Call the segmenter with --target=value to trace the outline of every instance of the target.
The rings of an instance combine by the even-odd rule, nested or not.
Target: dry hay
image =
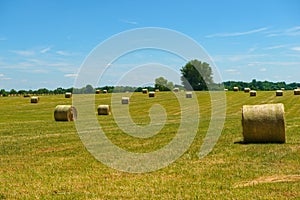
[[[30,97],[32,95],[28,94],[24,94],[24,97]]]
[[[233,87],[233,91],[237,92],[238,90],[239,92],[239,87]]]
[[[159,92],[160,90],[159,89],[155,89],[155,92]]]
[[[101,90],[96,90],[96,94],[100,94],[101,92]]]
[[[294,90],[294,95],[300,95],[300,89],[299,88],[297,89]]]
[[[148,92],[148,89],[144,89],[146,88],[142,89],[142,93],[145,94],[149,93]]]
[[[256,96],[257,92],[255,90],[251,90],[250,93],[251,98],[252,97]]]
[[[121,103],[124,104],[129,104],[130,99],[128,98],[130,97],[122,97]]]
[[[229,90],[225,88],[224,91],[228,91]]]
[[[71,98],[72,97],[72,93],[70,92],[66,92],[65,94],[65,98]]]
[[[106,94],[109,92],[107,90],[103,90],[103,93]]]
[[[77,111],[75,107],[71,105],[57,105],[54,111],[54,117],[56,121],[75,121],[77,117]]]
[[[284,91],[286,89],[284,88],[279,89]]]
[[[31,103],[38,103],[39,101],[39,97],[38,96],[34,96],[32,97],[31,98]]]
[[[97,109],[98,113],[98,115],[110,115],[111,111],[110,113],[110,106],[108,105],[99,105]]]
[[[177,87],[176,86],[173,90],[173,92],[179,92],[179,88]]]
[[[276,96],[283,96],[283,91],[281,90],[276,90]]]
[[[289,182],[295,182],[300,181],[300,175],[273,175],[275,176],[260,177],[256,179],[249,181],[247,181],[235,184],[234,187],[234,188],[238,188],[252,186],[260,184],[268,183],[272,183]]]
[[[186,92],[186,98],[192,98],[192,92]]]
[[[155,97],[155,93],[156,92],[153,91],[149,92],[149,97]]]
[[[285,127],[284,108],[284,104],[278,103],[280,104],[274,104],[252,105],[244,105],[242,109],[242,117],[243,135],[245,143],[264,143],[268,142],[285,143]]]
[[[244,88],[244,92],[247,93],[249,93],[251,89],[249,88]]]

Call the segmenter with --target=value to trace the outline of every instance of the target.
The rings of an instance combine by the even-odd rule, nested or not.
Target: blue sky
[[[209,1],[193,0],[182,1],[170,0],[161,1],[157,0],[150,1],[140,0],[99,1],[41,0],[0,0],[0,88],[8,89],[36,89],[45,87],[51,89],[59,87],[72,87],[76,78],[79,69],[84,60],[97,45],[114,35],[131,29],[147,27],[158,27],[170,29],[180,32],[190,37],[200,44],[210,56],[219,70],[223,80],[235,80],[250,81],[254,78],[261,80],[295,82],[300,82],[298,73],[300,66],[300,0],[279,0],[219,1],[213,0]],[[124,59],[119,59],[117,64],[129,65],[137,65],[136,56],[132,55]],[[153,52],[151,62],[169,64],[162,60],[163,56]],[[184,63],[180,61],[177,63],[172,63],[172,67],[178,72]],[[108,79],[99,81],[103,85],[114,84],[113,80]],[[138,55],[140,59],[147,56],[148,51],[143,51]],[[170,79],[176,83],[180,83],[178,78]],[[114,70],[120,70],[117,66]]]

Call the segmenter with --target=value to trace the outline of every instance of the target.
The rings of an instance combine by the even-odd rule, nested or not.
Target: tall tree
[[[182,74],[181,79],[182,83],[185,88],[185,89],[189,90],[193,89],[194,90],[208,90],[208,85],[213,83],[212,70],[208,63],[199,61],[195,59],[195,60],[190,61],[180,70]]]
[[[168,82],[168,80],[163,77],[158,77],[160,78],[156,78],[155,81],[155,88],[159,89],[161,91],[169,91],[173,89],[174,87],[174,86],[173,82]]]

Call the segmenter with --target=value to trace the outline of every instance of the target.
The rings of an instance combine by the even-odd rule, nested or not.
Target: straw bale
[[[244,105],[242,109],[242,120],[243,132],[244,142],[249,143],[263,143],[268,142],[281,143],[285,143],[285,124],[284,109],[284,105],[280,103],[276,104],[251,105]]]

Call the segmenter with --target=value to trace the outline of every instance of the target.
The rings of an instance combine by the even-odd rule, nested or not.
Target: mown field
[[[211,153],[202,159],[198,158],[199,150],[209,125],[211,104],[208,92],[196,92],[200,109],[200,123],[196,138],[184,155],[167,167],[154,172],[135,174],[118,171],[108,167],[95,159],[85,148],[78,136],[74,122],[55,122],[53,115],[54,107],[59,104],[71,104],[72,99],[66,99],[63,95],[41,96],[39,104],[31,104],[29,98],[17,97],[0,97],[0,199],[289,199],[300,199],[300,96],[294,96],[292,91],[285,91],[283,97],[276,97],[274,91],[270,92],[258,92],[257,97],[251,97],[243,92],[227,92],[227,113],[225,125],[219,140]],[[159,92],[156,97],[151,99],[140,93],[136,93],[132,96],[130,104],[130,112],[134,122],[140,125],[147,125],[150,121],[148,110],[153,104],[158,103],[162,105],[168,114],[166,126],[156,136],[146,139],[138,139],[127,135],[119,129],[112,116],[97,116],[98,120],[110,140],[116,145],[133,152],[150,152],[160,148],[169,143],[175,135],[180,123],[180,107],[173,93],[169,92]],[[285,104],[286,129],[286,144],[245,144],[235,143],[242,140],[241,111],[242,105],[249,104],[278,103]],[[110,104],[110,94],[96,95],[96,104]]]

